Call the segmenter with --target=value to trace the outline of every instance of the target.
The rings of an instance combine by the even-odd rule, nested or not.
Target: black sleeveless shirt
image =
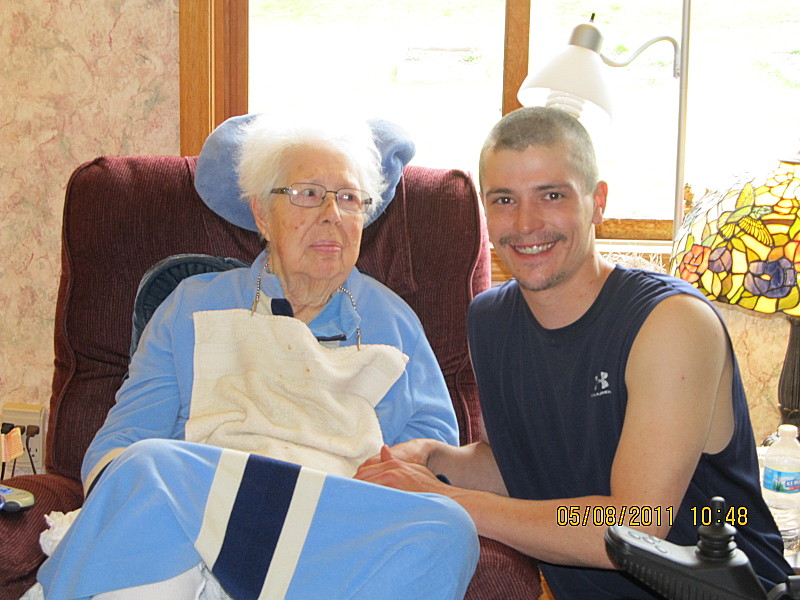
[[[478,383],[483,414],[493,452],[510,497],[535,500],[610,494],[610,474],[625,415],[627,396],[625,370],[630,349],[644,321],[656,305],[666,298],[683,292],[708,301],[691,285],[667,275],[617,267],[610,275],[593,305],[579,320],[563,328],[548,331],[532,315],[515,280],[477,296],[470,307],[468,321],[470,351]],[[755,446],[746,399],[738,367],[734,358],[733,403],[735,426],[731,442],[719,454],[702,454],[681,506],[674,512],[663,507],[633,507],[645,522],[659,518],[673,525],[666,539],[680,545],[695,545],[702,512],[713,496],[722,495],[738,520],[736,542],[749,558],[767,591],[792,572],[782,556],[781,538],[761,495]],[[541,568],[557,599],[587,600],[655,597],[626,575],[615,571],[542,564]]]

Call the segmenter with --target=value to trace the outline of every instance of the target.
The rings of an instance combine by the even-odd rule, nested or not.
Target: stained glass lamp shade
[[[673,274],[693,284],[710,299],[722,303],[736,305],[760,313],[782,313],[788,317],[791,326],[789,343],[779,383],[778,395],[783,422],[800,425],[800,285],[800,213],[800,155],[781,162],[776,169],[765,177],[740,181],[728,191],[706,194],[686,215],[675,239],[670,267]]]

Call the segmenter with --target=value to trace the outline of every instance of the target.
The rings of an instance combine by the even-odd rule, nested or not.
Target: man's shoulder
[[[523,300],[516,280],[512,279],[500,285],[485,291],[474,297],[468,308],[467,326],[470,337],[474,340],[479,339],[505,337],[504,332],[515,323],[519,323],[520,315],[518,302]]]
[[[629,331],[638,331],[646,320],[655,324],[660,322],[662,326],[671,327],[676,319],[680,320],[700,318],[703,322],[712,323],[706,319],[715,317],[725,325],[717,309],[702,293],[689,283],[673,276],[662,273],[633,269],[618,268],[615,273],[616,281],[597,307],[606,317],[606,322],[613,322],[618,328],[623,326]]]
[[[615,271],[617,287],[629,293],[636,291],[642,291],[652,293],[662,293],[666,295],[679,294],[686,294],[697,297],[705,302],[706,300],[702,293],[686,281],[667,274],[651,271],[617,266]]]
[[[470,311],[477,310],[491,310],[500,308],[516,301],[520,293],[518,284],[515,279],[511,279],[499,285],[498,285],[476,295],[471,302],[470,307]]]

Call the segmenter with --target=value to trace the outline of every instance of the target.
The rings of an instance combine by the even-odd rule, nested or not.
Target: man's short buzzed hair
[[[531,146],[541,146],[550,147],[562,144],[567,145],[572,166],[580,176],[585,187],[584,192],[589,193],[594,190],[599,180],[597,164],[593,144],[590,136],[578,119],[559,109],[544,107],[526,107],[508,113],[491,130],[481,150],[480,158],[479,175],[482,175],[484,161],[488,152],[503,149],[522,151]]]

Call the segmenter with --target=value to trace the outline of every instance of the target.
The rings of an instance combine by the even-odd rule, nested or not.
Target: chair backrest
[[[263,247],[257,234],[229,224],[207,208],[194,190],[193,179],[196,157],[101,157],[80,166],[72,175],[66,191],[62,237],[62,269],[55,315],[55,369],[50,407],[46,463],[47,471],[77,479],[86,447],[103,422],[127,369],[131,339],[131,318],[135,295],[142,276],[153,264],[173,254],[198,253],[229,257],[251,262]],[[467,355],[465,323],[466,308],[472,297],[490,286],[490,263],[487,236],[474,186],[467,173],[408,166],[388,210],[364,232],[359,267],[400,294],[419,315],[445,375],[462,432],[462,444],[478,438],[480,418],[477,391]]]
[[[131,342],[129,355],[133,356],[137,348],[141,337],[150,319],[161,304],[175,289],[183,279],[199,274],[224,271],[236,268],[247,267],[252,263],[233,258],[193,253],[183,253],[165,258],[155,264],[144,274],[137,290],[133,308]]]

